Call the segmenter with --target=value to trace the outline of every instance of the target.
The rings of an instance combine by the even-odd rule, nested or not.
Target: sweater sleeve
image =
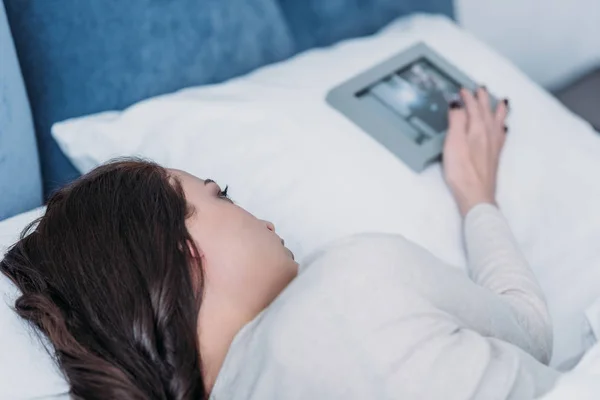
[[[498,208],[489,204],[480,204],[472,209],[466,216],[464,224],[464,234],[470,273],[474,282],[490,291],[506,304],[527,337],[523,339],[529,343],[528,349],[536,359],[546,364],[550,361],[552,349],[552,326],[546,303],[541,289],[523,254],[520,250],[512,233],[506,221]]]

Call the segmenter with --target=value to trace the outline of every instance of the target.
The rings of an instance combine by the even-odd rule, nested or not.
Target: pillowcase
[[[15,313],[13,309],[15,300],[18,296],[19,292],[9,279],[0,273],[0,328],[0,380],[0,399],[68,398],[69,387],[58,368],[44,346],[44,339],[31,327]],[[1,222],[0,223],[0,259],[4,256],[5,251],[18,240],[20,233],[30,222],[43,215],[45,208],[41,207]]]
[[[230,193],[239,204],[261,218],[271,219],[300,261],[311,251],[340,237],[365,231],[402,234],[452,265],[466,265],[461,238],[461,222],[455,204],[445,184],[439,163],[416,175],[386,149],[325,102],[326,93],[336,85],[422,40],[496,95],[511,98],[510,131],[500,165],[497,200],[546,294],[555,325],[554,366],[583,352],[584,309],[600,295],[600,213],[596,212],[600,203],[600,140],[589,125],[574,115],[502,57],[443,17],[415,16],[397,21],[374,37],[351,40],[327,49],[311,50],[288,61],[262,69],[220,85],[189,89],[138,103],[123,112],[110,112],[68,121],[54,126],[54,136],[82,173],[115,156],[142,155],[170,167],[179,168],[231,187]]]

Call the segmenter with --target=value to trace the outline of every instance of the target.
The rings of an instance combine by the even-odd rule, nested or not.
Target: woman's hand
[[[469,90],[461,89],[461,95],[465,106],[457,102],[451,103],[449,113],[449,127],[444,147],[443,160],[444,173],[446,181],[458,205],[460,212],[463,217],[476,205],[482,203],[495,204],[496,180],[500,154],[505,141],[507,130],[505,122],[508,111],[508,100],[501,101],[495,111],[491,108],[489,94],[485,88],[479,88],[475,97]]]

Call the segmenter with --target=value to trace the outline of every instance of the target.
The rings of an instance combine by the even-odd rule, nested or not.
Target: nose
[[[270,231],[275,232],[275,227],[273,223],[269,221],[263,220],[263,221],[266,225],[266,226]]]

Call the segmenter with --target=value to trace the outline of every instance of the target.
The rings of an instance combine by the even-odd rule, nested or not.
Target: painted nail
[[[458,109],[462,107],[461,103],[459,101],[455,100],[454,100],[449,103],[449,108],[452,109]]]
[[[504,126],[504,132],[507,133],[508,133],[509,130],[507,126]]]
[[[510,108],[509,104],[509,100],[505,98],[504,100],[503,98],[503,101],[506,107],[509,108]]]

